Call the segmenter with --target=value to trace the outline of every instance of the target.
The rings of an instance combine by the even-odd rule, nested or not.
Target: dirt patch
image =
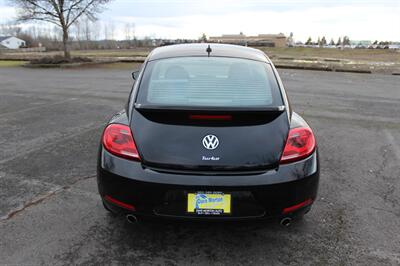
[[[83,57],[78,57],[66,58],[62,56],[56,55],[57,56],[48,57],[44,57],[37,59],[32,60],[31,59],[30,64],[36,65],[37,64],[62,64],[81,63],[92,62],[93,60],[89,59],[91,58]]]

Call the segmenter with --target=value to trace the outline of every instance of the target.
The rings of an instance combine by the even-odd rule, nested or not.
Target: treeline
[[[336,42],[333,38],[328,42],[324,35],[322,38],[318,37],[319,38],[315,41],[314,42],[310,36],[304,44],[306,45],[321,46],[331,45],[329,46],[347,46],[352,44],[350,39],[348,36],[344,36],[343,39],[340,36]],[[375,45],[386,46],[392,44],[392,42],[386,41],[380,41],[376,40],[372,43],[370,44]],[[358,43],[358,45],[362,45],[362,43]]]
[[[154,40],[153,38],[147,37],[140,39],[136,38],[135,33],[135,23],[126,23],[123,29],[117,28],[114,22],[104,23],[94,22],[87,19],[83,19],[73,25],[71,29],[70,45],[71,49],[77,49],[81,50],[88,49],[124,49],[132,47],[140,47],[153,46],[159,44],[160,41]],[[16,24],[10,23],[0,24],[0,36],[13,36],[22,39],[26,42],[26,47],[38,47],[42,46],[49,50],[58,50],[62,49],[62,33],[59,27],[53,26],[34,25],[24,28]],[[115,40],[117,36],[122,34],[124,36],[124,40]]]
[[[333,38],[331,39],[329,43],[327,41],[325,37],[324,35],[321,39],[319,36],[317,41],[313,41],[311,37],[309,37],[305,43],[305,45],[313,45],[324,46],[329,44],[330,45],[334,45],[338,46],[343,45],[350,45],[350,39],[348,36],[344,36],[343,39],[343,41],[341,37],[340,36],[336,42],[335,42]]]

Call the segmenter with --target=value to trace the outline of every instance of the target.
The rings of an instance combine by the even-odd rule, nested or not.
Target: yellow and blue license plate
[[[200,215],[214,215],[231,214],[231,195],[229,194],[218,192],[199,192],[195,193],[188,193],[187,212]]]

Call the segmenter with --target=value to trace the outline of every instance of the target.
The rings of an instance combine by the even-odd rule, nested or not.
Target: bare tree
[[[124,30],[125,36],[125,40],[129,41],[130,39],[130,25],[131,24],[127,23],[126,22]]]
[[[129,23],[131,24],[130,30],[131,28],[130,35],[130,40],[134,40],[135,38],[135,34],[136,26],[134,22]]]
[[[21,32],[21,27],[17,25],[12,23],[13,22],[5,22],[7,23],[0,24],[0,34],[4,35],[8,36],[6,35],[18,36]]]
[[[56,26],[55,25],[52,29],[52,34],[50,36],[46,34],[45,37],[50,38],[48,39],[52,38],[55,42],[57,42],[61,39],[59,37],[62,35],[59,28]]]
[[[98,40],[100,36],[101,25],[96,21],[93,24],[92,35],[93,33],[93,38],[94,40]]]
[[[84,33],[85,39],[87,42],[91,41],[92,35],[91,37],[92,30],[92,26],[91,21],[87,18],[85,19],[84,20]]]
[[[70,58],[70,53],[68,45],[69,37],[69,29],[80,17],[85,16],[92,20],[96,20],[97,14],[101,12],[104,5],[112,0],[11,0],[9,1],[19,8],[18,21],[27,21],[32,20],[48,22],[56,25],[61,28],[63,36],[63,49],[65,58]]]
[[[115,28],[115,23],[112,21],[111,20],[108,24],[109,28],[109,39],[114,40],[116,27]]]
[[[74,37],[76,38],[74,38],[77,42],[80,50],[82,47],[81,41],[82,39],[82,29],[80,21],[78,21],[80,20],[76,21],[73,28],[72,27],[75,36]]]
[[[129,41],[133,39],[134,39],[135,31],[135,24],[133,23],[126,23],[125,26],[124,30],[125,34],[125,40]]]

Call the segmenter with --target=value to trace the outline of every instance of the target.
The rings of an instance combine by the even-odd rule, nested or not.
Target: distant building
[[[388,48],[391,49],[400,49],[400,44],[392,44],[388,45]]]
[[[24,40],[11,36],[0,36],[0,45],[1,45],[9,49],[17,49],[21,47],[25,46],[25,43],[26,44]]]
[[[280,47],[285,47],[287,43],[287,38],[283,33],[275,34],[260,34],[256,36],[247,36],[242,33],[238,34],[224,34],[220,36],[213,36],[209,37],[209,42],[223,43],[232,44],[244,45],[253,46],[259,46]]]
[[[352,40],[351,39],[350,44],[355,46],[358,45],[366,46],[366,47],[372,44],[373,43],[369,40]]]

